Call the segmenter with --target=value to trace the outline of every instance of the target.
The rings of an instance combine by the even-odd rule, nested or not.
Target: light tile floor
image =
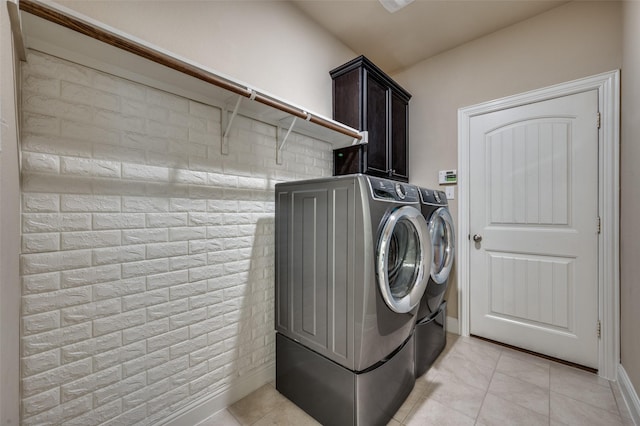
[[[617,385],[590,373],[473,338],[464,338],[449,333],[446,348],[428,372],[416,381],[415,387],[388,426],[439,425],[477,425],[482,426],[503,425],[584,425],[633,425]],[[275,390],[274,384],[267,384],[246,397],[202,422],[197,426],[280,425],[302,426],[319,424]]]

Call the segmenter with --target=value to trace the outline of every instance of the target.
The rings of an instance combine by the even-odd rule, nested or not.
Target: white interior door
[[[598,91],[593,90],[471,117],[470,123],[469,218],[470,333],[594,368],[598,367],[597,323],[598,319]]]

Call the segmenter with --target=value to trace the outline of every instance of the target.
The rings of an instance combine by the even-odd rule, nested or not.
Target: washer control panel
[[[384,200],[411,202],[419,202],[419,196],[417,188],[412,185],[381,178],[368,177],[369,182],[372,192],[374,198]]]
[[[404,200],[406,197],[406,190],[404,186],[400,183],[396,183],[395,185],[395,189],[396,193],[401,200]]]

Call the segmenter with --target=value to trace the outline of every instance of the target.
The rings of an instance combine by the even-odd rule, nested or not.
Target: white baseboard
[[[209,417],[219,411],[226,408],[259,388],[275,379],[275,364],[269,364],[242,378],[213,395],[207,395],[195,401],[164,419],[159,425],[166,426],[175,426],[196,425]]]
[[[458,318],[450,317],[446,317],[446,328],[447,332],[455,334],[460,334]]]
[[[634,387],[623,366],[619,363],[617,374],[617,381],[625,402],[635,425],[640,425],[640,399]]]

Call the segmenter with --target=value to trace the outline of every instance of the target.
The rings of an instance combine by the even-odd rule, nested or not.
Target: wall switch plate
[[[451,186],[445,188],[445,192],[447,200],[451,200],[455,199],[455,187]]]

